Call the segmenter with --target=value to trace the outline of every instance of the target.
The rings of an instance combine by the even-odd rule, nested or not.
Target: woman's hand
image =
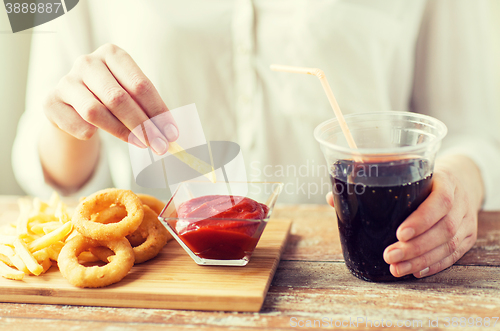
[[[91,54],[79,57],[70,72],[62,78],[55,90],[51,93],[44,107],[47,118],[57,127],[74,137],[81,140],[89,140],[99,128],[125,141],[140,147],[150,146],[156,154],[163,155],[168,149],[168,142],[175,141],[178,137],[178,130],[175,122],[168,109],[150,80],[143,73],[128,53],[113,44],[106,44]],[[130,134],[133,129],[136,134]],[[147,137],[142,134],[145,130]]]
[[[397,278],[411,273],[418,278],[435,274],[451,266],[465,254],[475,243],[477,236],[477,224],[478,212],[481,206],[484,193],[481,175],[473,161],[466,157],[454,155],[436,161],[431,194],[399,227],[396,234],[399,241],[387,247],[384,252],[384,259],[390,266],[391,273]]]
[[[384,252],[384,259],[390,266],[391,273],[396,277],[412,274],[418,278],[432,275],[441,271],[452,265],[464,255],[475,243],[477,236],[477,222],[478,212],[482,203],[484,192],[481,176],[479,170],[473,161],[467,157],[459,155],[454,155],[437,160],[433,176],[433,185],[431,194],[399,227],[396,234],[399,241],[387,247]],[[333,197],[330,192],[326,197],[327,202],[333,207]]]
[[[99,136],[95,134],[99,128],[125,141],[142,148],[149,146],[158,155],[166,153],[169,147],[169,142],[175,141],[179,134],[175,121],[159,94],[151,82],[127,53],[115,45],[108,44],[101,47],[92,54],[80,56],[69,73],[63,77],[56,88],[48,97],[44,107],[45,114],[52,124],[45,127],[39,142],[39,153],[46,181],[58,190],[67,193],[75,192],[89,180],[94,172],[100,153],[100,145]]]

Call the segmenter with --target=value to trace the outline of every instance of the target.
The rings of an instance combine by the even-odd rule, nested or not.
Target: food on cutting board
[[[22,280],[26,274],[40,275],[44,273],[53,265],[53,261],[57,261],[60,250],[65,245],[65,240],[73,230],[71,218],[66,206],[60,199],[58,195],[54,193],[48,203],[44,202],[37,198],[32,199],[24,198],[19,199],[20,214],[16,222],[4,225],[0,229],[0,275],[9,279]]]
[[[32,200],[25,198],[19,199],[20,215],[17,222],[5,225],[0,230],[0,275],[9,279],[22,280],[26,274],[40,275],[47,271],[56,261],[62,274],[72,285],[80,287],[102,287],[118,282],[126,276],[135,263],[142,263],[155,257],[172,237],[158,219],[158,211],[164,203],[150,195],[137,195],[128,190],[108,189],[99,191],[88,197],[81,199],[71,218],[67,207],[55,192],[47,204],[36,197]],[[102,260],[106,265],[85,265]]]

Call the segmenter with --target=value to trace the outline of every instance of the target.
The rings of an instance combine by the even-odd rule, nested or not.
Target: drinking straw
[[[342,131],[346,139],[348,144],[351,149],[357,149],[357,147],[349,129],[334,95],[328,82],[326,76],[323,71],[317,68],[310,68],[281,65],[273,64],[270,66],[270,70],[277,71],[306,74],[313,75],[319,78],[325,92],[332,108],[338,121]]]

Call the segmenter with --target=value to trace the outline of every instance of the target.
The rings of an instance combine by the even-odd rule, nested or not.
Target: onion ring
[[[102,210],[97,213],[92,215],[91,220],[95,222],[107,224],[108,223],[121,221],[120,220],[127,215],[125,208],[120,205],[115,205],[103,210]],[[132,247],[136,247],[140,245],[145,242],[148,235],[148,231],[145,231],[144,226],[139,232],[139,228],[131,234],[126,237],[129,241]],[[155,208],[159,209],[161,213],[163,206],[163,202],[152,196],[147,195],[143,194],[136,195],[140,198],[143,205],[151,208],[155,212]],[[165,230],[165,232],[167,235],[167,241],[173,238],[169,232]],[[106,256],[106,255],[101,253],[101,256]],[[107,261],[104,258],[100,260]],[[162,224],[158,221],[157,223]]]
[[[122,220],[127,214],[127,213],[124,207],[120,205],[115,205],[101,211],[91,216],[91,221],[104,224],[120,222],[118,221]],[[133,247],[139,246],[141,244],[146,240],[147,236],[147,231],[139,231],[140,226],[138,229],[126,237],[129,241]],[[105,259],[100,259],[105,262]]]
[[[153,196],[145,194],[137,194],[137,195],[143,204],[144,205],[146,205],[152,209],[156,214],[160,215],[162,211],[166,204],[157,198]]]
[[[135,263],[142,263],[155,257],[172,237],[165,227],[158,219],[158,215],[150,208],[146,205],[144,205],[144,217],[142,222],[138,229],[131,235],[126,238],[130,241],[130,237],[135,234],[136,238],[144,238],[140,244],[134,247],[132,243],[133,250],[135,257]],[[110,250],[105,247],[94,247],[89,250],[104,262],[108,262],[113,254]]]
[[[64,245],[59,255],[58,264],[60,271],[70,284],[79,287],[91,288],[104,287],[116,283],[125,277],[134,265],[134,254],[129,242],[124,237],[120,240],[106,241],[98,241],[87,238],[81,235],[78,235]],[[101,267],[99,266],[86,267],[78,263],[78,257],[81,253],[94,247],[104,246],[112,250],[116,255],[108,264]]]
[[[100,211],[96,213],[91,215],[91,221],[104,224],[115,223],[120,221],[127,216],[127,212],[124,206],[120,205],[112,205],[107,208]]]
[[[72,219],[73,224],[79,233],[86,237],[96,240],[110,240],[122,238],[134,232],[139,226],[142,221],[144,214],[142,204],[139,198],[131,190],[110,189],[106,189],[97,192],[88,197],[79,204],[76,209]],[[120,221],[115,223],[101,224],[92,220],[92,215],[100,211],[106,210],[104,207],[114,205],[112,204],[124,206],[128,214]]]

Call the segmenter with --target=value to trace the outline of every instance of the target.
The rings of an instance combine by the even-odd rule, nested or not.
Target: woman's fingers
[[[62,88],[58,87],[59,96],[64,103],[72,106],[84,121],[104,130],[124,141],[127,143],[130,130],[111,113],[107,109],[82,82],[82,81],[75,77],[68,75],[62,79],[59,85],[65,86]]]
[[[118,83],[128,92],[133,99],[144,111],[148,117],[152,119],[155,125],[169,141],[175,141],[178,137],[178,129],[174,120],[163,100],[152,83],[142,71],[129,54],[113,44],[107,44],[98,49],[96,53],[101,55],[106,65],[113,74]]]
[[[459,247],[463,247],[464,240],[474,232],[472,226],[474,222],[469,221],[464,218],[458,232],[453,237],[436,247],[432,238],[422,235],[427,242],[433,242],[433,248],[421,254],[413,254],[410,248],[406,250],[402,249],[401,252],[405,252],[408,256],[395,262],[390,262],[391,266],[390,267],[391,272],[394,276],[399,277],[409,274],[416,273],[430,266],[435,264],[449,256],[462,254],[457,259],[461,257],[465,252],[460,252]],[[394,257],[396,251],[394,250],[384,255],[384,259],[389,260],[392,253]]]
[[[399,226],[396,235],[399,241],[408,241],[417,236],[425,232],[432,227],[442,218],[450,212],[454,203],[456,185],[454,182],[442,177],[439,173],[435,173],[435,178],[434,176],[432,191],[428,198]]]
[[[82,140],[88,140],[94,135],[97,130],[97,127],[87,122],[69,105],[65,103],[55,95],[51,94],[47,99],[44,108],[45,115],[55,126],[76,138]]]
[[[177,140],[179,136],[179,132],[175,121],[170,111],[166,111],[155,116],[150,119],[154,124],[165,136],[168,140],[170,142]]]
[[[120,122],[130,131],[143,123],[146,128],[149,139],[140,139],[144,137],[137,137],[145,145],[150,146],[156,154],[163,155],[168,149],[168,141],[150,120],[148,116],[135,101],[131,96],[116,80],[104,63],[96,60],[91,60],[92,62],[84,72],[82,78],[85,85],[114,116]],[[129,131],[127,131],[125,137],[125,141],[127,141]]]
[[[64,115],[53,111],[52,122],[64,122],[67,126],[78,125],[98,127],[121,139],[142,148],[150,146],[156,154],[161,155],[167,152],[169,147],[169,141],[177,140],[179,133],[175,121],[159,94],[151,82],[127,53],[116,46],[108,44],[100,48],[90,55],[81,56],[75,63],[70,73],[64,77],[54,95],[67,104],[79,115],[79,120],[70,125]],[[62,118],[54,119],[55,114],[59,114]]]
[[[464,215],[466,211],[463,204],[457,204],[449,213],[437,222],[434,226],[424,233],[406,242],[399,241],[387,247],[384,253],[384,259],[387,263],[392,264],[413,259],[423,255],[444,244],[452,245],[455,244],[455,248],[460,241],[465,237],[463,222]]]
[[[451,266],[456,262],[475,244],[476,238],[473,233],[463,240],[458,248],[453,252],[441,260],[419,271],[413,273],[414,277],[420,278],[430,276],[435,274]]]
[[[401,224],[397,231],[399,241],[387,247],[384,252],[384,259],[390,266],[390,271],[394,276],[399,277],[421,271],[454,253],[468,235],[473,232],[465,221],[464,217],[467,213],[468,208],[465,193],[458,189],[456,181],[436,171],[433,183],[432,191],[428,198]]]

